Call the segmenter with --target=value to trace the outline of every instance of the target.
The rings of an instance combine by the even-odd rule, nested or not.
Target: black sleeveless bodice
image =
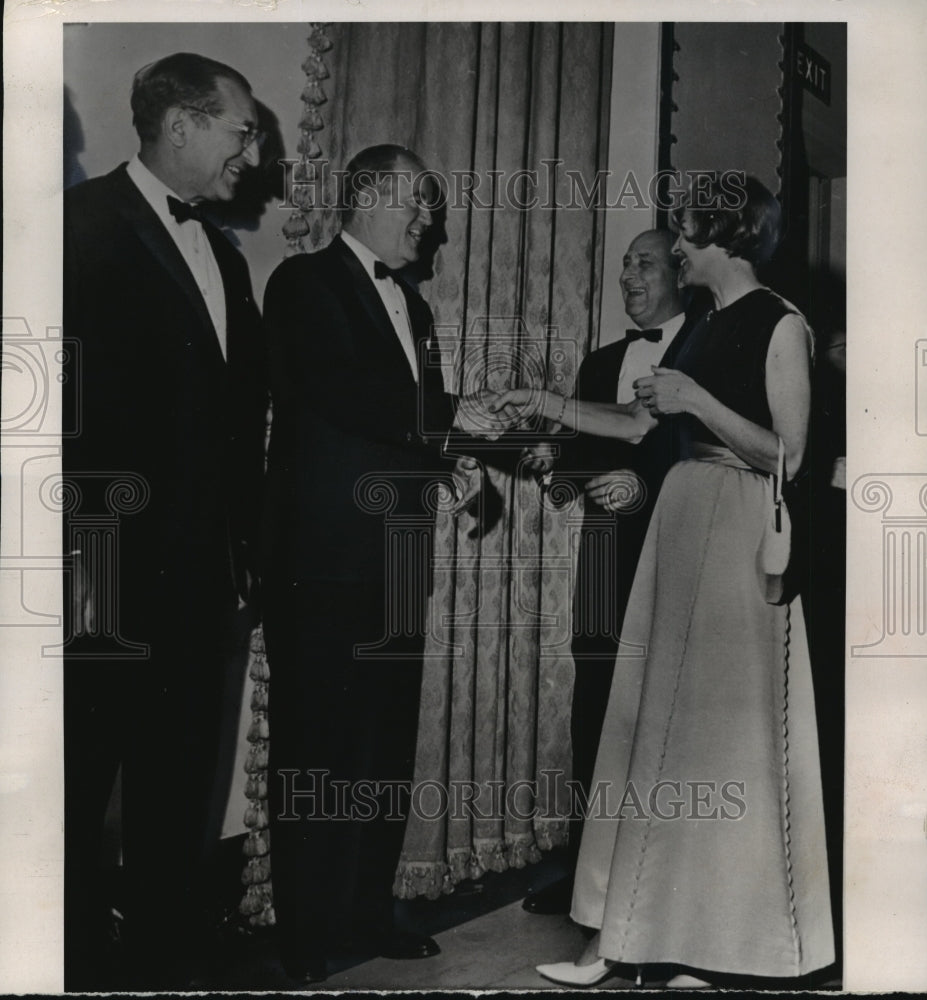
[[[677,359],[676,367],[687,374],[723,404],[749,420],[766,428],[773,427],[765,386],[766,359],[772,334],[779,321],[786,315],[797,311],[768,288],[760,288],[748,293],[722,309],[709,311],[693,331]],[[692,415],[681,414],[679,422],[684,455],[687,442],[695,441],[715,445],[724,444]]]

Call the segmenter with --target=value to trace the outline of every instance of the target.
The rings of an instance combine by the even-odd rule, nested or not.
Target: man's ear
[[[166,111],[161,124],[162,133],[170,144],[176,148],[180,148],[187,144],[189,128],[193,127],[189,116],[185,109],[179,106],[172,106]]]

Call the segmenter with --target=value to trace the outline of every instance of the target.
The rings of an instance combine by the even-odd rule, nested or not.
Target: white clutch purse
[[[773,604],[782,603],[785,588],[784,577],[790,561],[792,537],[791,524],[788,508],[783,500],[784,464],[784,445],[781,436],[778,440],[778,451],[777,472],[767,479],[768,504],[765,508],[764,530],[757,556],[757,570],[760,588],[767,602]]]

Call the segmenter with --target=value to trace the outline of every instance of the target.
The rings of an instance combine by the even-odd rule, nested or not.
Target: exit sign
[[[798,44],[796,52],[795,70],[804,87],[827,105],[830,106],[831,76],[831,64],[812,48],[803,44]]]

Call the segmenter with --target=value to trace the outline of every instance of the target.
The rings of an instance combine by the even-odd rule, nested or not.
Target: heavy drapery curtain
[[[540,381],[568,396],[580,358],[592,339],[598,315],[604,220],[583,198],[606,165],[612,26],[600,24],[353,23],[326,26],[324,127],[313,135],[335,170],[361,148],[386,141],[408,145],[447,181],[449,200],[444,241],[420,290],[433,308],[449,389],[456,391],[480,381],[493,387]],[[569,715],[573,670],[569,652],[574,551],[582,515],[579,503],[547,504],[535,479],[503,464],[487,468],[483,516],[438,517],[435,536],[435,571],[425,663],[414,794],[395,890],[398,896],[439,895],[460,880],[539,859],[539,850],[566,842],[564,780],[570,776]],[[325,244],[338,226],[333,211],[317,209],[308,214],[314,243]]]

